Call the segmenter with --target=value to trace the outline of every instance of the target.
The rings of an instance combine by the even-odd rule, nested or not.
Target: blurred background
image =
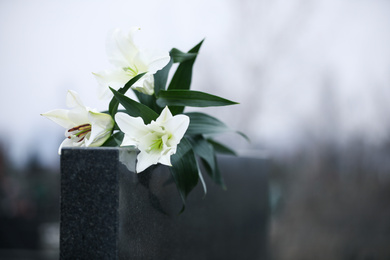
[[[243,0],[93,1],[5,0],[0,2],[0,76],[1,82],[0,109],[0,255],[34,255],[38,259],[56,259],[58,248],[59,190],[59,157],[56,150],[63,139],[64,129],[39,115],[54,108],[65,108],[66,90],[72,89],[78,92],[86,105],[101,110],[107,110],[107,101],[97,99],[97,83],[91,73],[110,68],[105,52],[105,40],[109,30],[118,27],[124,30],[136,25],[142,28],[135,38],[139,45],[168,51],[173,47],[187,51],[205,37],[195,68],[192,89],[209,92],[239,102],[237,106],[203,109],[205,113],[211,113],[232,127],[248,134],[250,143],[234,135],[221,137],[245,156],[267,156],[270,161],[270,201],[271,209],[269,247],[270,259],[390,259],[390,101],[390,2],[385,0],[273,0]]]

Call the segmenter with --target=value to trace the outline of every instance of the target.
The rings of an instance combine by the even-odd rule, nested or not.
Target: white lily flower
[[[77,92],[69,90],[66,99],[66,106],[72,109],[68,110],[64,109],[58,109],[50,111],[41,115],[46,117],[65,128],[66,128],[65,134],[66,138],[61,144],[57,153],[61,154],[62,147],[97,147],[102,145],[110,136],[114,125],[114,121],[110,115],[98,112],[94,110],[84,106]]]
[[[120,129],[125,135],[121,146],[136,146],[140,151],[137,157],[136,173],[140,173],[150,166],[159,163],[166,165],[171,166],[170,156],[176,153],[177,147],[184,135],[189,125],[189,117],[185,115],[172,115],[168,107],[165,107],[159,117],[146,126],[141,117],[134,118],[124,113],[117,113],[115,119]]]
[[[92,73],[95,75],[100,87],[99,94],[99,98],[108,98],[113,96],[108,87],[110,87],[116,90],[122,87],[131,79],[137,75],[146,72],[144,76],[135,83],[133,84],[132,88],[140,92],[150,95],[154,94],[154,81],[153,74],[154,74],[168,64],[170,57],[168,52],[156,50],[152,51],[140,49],[136,46],[133,40],[133,33],[141,29],[137,27],[133,27],[127,35],[123,33],[120,29],[115,29],[109,36],[106,46],[107,55],[109,60],[116,68],[97,73]]]

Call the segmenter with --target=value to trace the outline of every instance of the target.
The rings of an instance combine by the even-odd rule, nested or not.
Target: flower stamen
[[[155,150],[160,150],[158,151],[162,150],[163,146],[163,142],[162,138],[158,138],[158,139],[153,140],[152,144],[149,146],[148,151]]]
[[[68,130],[68,132],[72,132],[78,130],[83,130],[89,128],[89,129],[91,128],[91,124],[82,124],[84,125],[80,125],[72,128]]]
[[[73,136],[81,139],[76,142],[81,142],[89,132],[91,132],[92,127],[91,124],[84,124],[72,128],[68,130],[69,134],[71,132],[75,132],[68,136],[69,139],[73,138],[71,137]]]
[[[134,63],[134,68],[130,67],[124,67],[123,70],[129,74],[127,75],[131,75],[129,76],[133,77],[137,76],[139,71],[136,65]]]

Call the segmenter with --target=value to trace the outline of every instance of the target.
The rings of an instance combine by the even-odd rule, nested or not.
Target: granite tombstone
[[[61,213],[60,236],[60,259],[183,259],[266,259],[268,204],[268,189],[265,159],[224,156],[218,157],[219,166],[226,183],[227,191],[213,183],[205,176],[208,190],[205,196],[201,184],[189,195],[186,209],[183,214],[178,214],[182,206],[181,200],[168,168],[161,165],[153,166],[139,174],[134,173],[137,151],[132,149],[118,148],[64,148],[61,157]]]

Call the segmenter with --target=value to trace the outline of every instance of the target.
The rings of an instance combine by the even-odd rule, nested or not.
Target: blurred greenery
[[[46,223],[59,222],[59,206],[60,178],[59,169],[44,168],[35,155],[31,156],[27,164],[23,167],[17,167],[11,164],[6,155],[4,149],[0,148],[0,231],[0,250],[7,249],[22,249],[37,250],[42,249],[42,243],[40,235],[40,227]]]

